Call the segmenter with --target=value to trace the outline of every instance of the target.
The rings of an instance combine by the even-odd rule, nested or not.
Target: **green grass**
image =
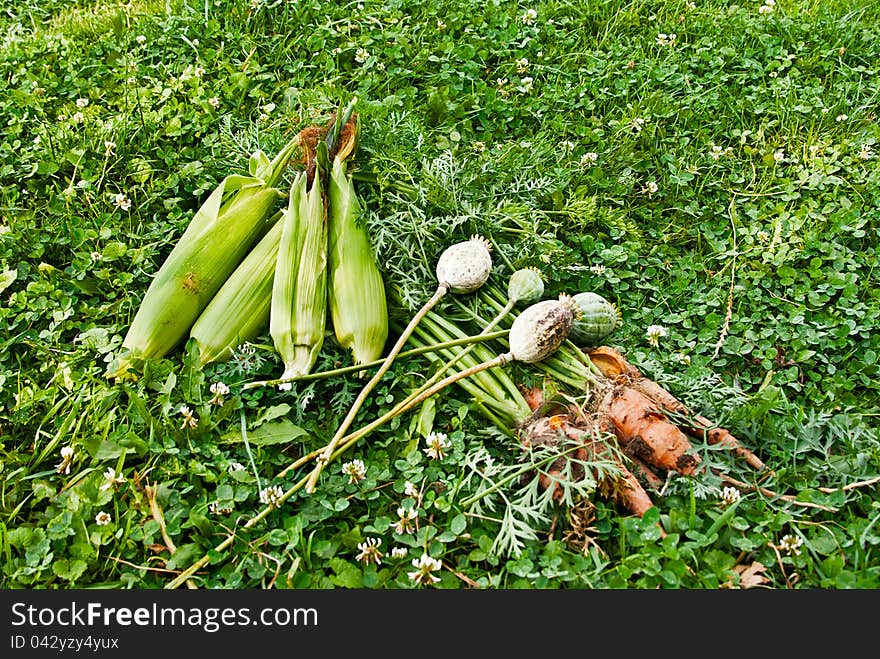
[[[161,588],[204,555],[195,585],[230,588],[412,588],[412,561],[425,553],[444,562],[437,588],[709,588],[750,586],[740,575],[751,566],[769,588],[877,588],[878,582],[880,435],[877,431],[880,207],[880,75],[880,7],[859,1],[779,0],[768,14],[759,2],[562,2],[297,2],[14,2],[2,14],[0,163],[0,585],[4,588]],[[240,527],[262,511],[259,490],[275,484],[286,490],[310,472],[309,466],[277,478],[297,457],[326,445],[365,381],[345,375],[297,385],[289,392],[240,385],[281,374],[268,332],[231,362],[200,368],[184,346],[150,363],[137,383],[110,383],[104,377],[149,283],[203,199],[228,173],[244,173],[253,149],[272,154],[303,126],[320,121],[356,95],[361,119],[358,190],[387,281],[402,302],[391,309],[398,328],[433,291],[435,259],[448,244],[481,232],[499,245],[493,281],[503,289],[510,267],[538,266],[545,275],[547,296],[592,289],[618,305],[624,322],[607,341],[679,398],[735,434],[774,470],[734,505],[723,506],[720,473],[756,485],[756,473],[724,452],[698,444],[706,468],[693,479],[669,474],[644,519],[634,518],[607,498],[575,487],[570,506],[547,502],[533,484],[504,478],[522,468],[523,453],[462,387],[447,389],[417,411],[381,427],[326,469],[314,495],[298,492],[247,531]],[[353,429],[392,409],[433,367],[425,356],[397,361],[367,400]],[[446,433],[452,446],[442,460],[427,459],[423,437],[432,431]],[[351,362],[328,336],[315,370]],[[366,538],[381,538],[382,564],[357,559]],[[515,364],[506,370],[515,382],[537,382],[540,371]],[[350,484],[340,464],[363,459],[366,479]],[[398,507],[416,511],[413,533],[397,534]],[[210,384],[221,380],[232,388],[223,405],[211,404]],[[181,404],[200,418],[196,428],[182,428]],[[655,348],[645,334],[654,323],[668,329]],[[74,449],[69,472],[58,469],[62,446]],[[440,311],[458,319],[462,310],[449,300]],[[105,488],[108,467],[126,480]],[[798,550],[785,550],[784,536],[803,540]],[[128,211],[114,203],[118,194],[132,201]],[[235,541],[214,551],[234,527]]]

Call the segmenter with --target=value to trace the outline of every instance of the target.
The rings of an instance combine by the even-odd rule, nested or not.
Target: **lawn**
[[[392,0],[332,3],[309,0],[13,0],[0,15],[0,120],[0,560],[2,589],[160,589],[188,584],[202,588],[765,589],[872,589],[880,586],[880,376],[880,279],[877,250],[880,243],[880,3],[851,0],[431,2]],[[323,125],[355,98],[359,135],[350,170],[387,295],[390,347],[438,286],[435,267],[446,247],[478,235],[491,242],[492,270],[483,291],[445,294],[362,402],[350,430],[387,418],[328,462],[311,491],[301,485],[314,469],[308,457],[327,445],[376,369],[351,370],[352,357],[327,324],[312,378],[262,387],[285,370],[267,324],[223,361],[202,364],[194,339],[138,364],[133,377],[108,377],[148,287],[202,204],[229,175],[247,175],[258,151],[271,157],[304,128]],[[513,361],[456,382],[401,414],[396,407],[460,349],[410,354],[410,349],[480,332],[503,302],[513,271],[537,269],[546,300],[592,291],[614,305],[620,321],[603,342],[697,413],[730,432],[766,465],[761,471],[716,444],[693,437],[694,473],[653,469],[657,481],[641,480],[654,506],[640,516],[622,506],[600,479],[562,470],[556,499],[545,478],[555,454],[525,449],[504,403],[534,389],[572,410],[596,393],[576,385],[581,366]],[[471,365],[507,351],[502,336],[471,349]],[[277,187],[286,195],[298,167],[290,166]]]

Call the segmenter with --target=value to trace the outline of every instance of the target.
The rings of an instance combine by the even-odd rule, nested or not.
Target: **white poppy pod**
[[[485,283],[492,269],[491,245],[486,239],[480,236],[474,236],[468,240],[451,245],[439,257],[436,268],[436,275],[439,284],[448,288],[455,293],[467,293],[475,291]]]
[[[559,299],[540,301],[528,307],[519,314],[513,323],[508,336],[510,354],[514,360],[531,363],[540,361],[554,352],[570,334],[575,318],[575,309],[570,296],[562,295]]]

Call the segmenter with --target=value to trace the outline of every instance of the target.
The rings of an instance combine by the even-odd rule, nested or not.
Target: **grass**
[[[253,0],[99,3],[16,1],[3,12],[0,178],[0,550],[2,588],[161,588],[203,556],[194,585],[229,588],[413,588],[412,561],[425,553],[441,562],[436,588],[875,588],[878,584],[880,437],[878,433],[880,130],[877,120],[880,7],[856,1],[688,2],[365,2],[345,4]],[[300,129],[359,97],[361,133],[357,178],[375,248],[398,301],[390,311],[400,326],[433,292],[435,258],[450,243],[479,232],[496,241],[499,287],[511,267],[536,266],[545,274],[547,293],[597,291],[620,308],[624,322],[609,339],[628,359],[695,409],[732,431],[774,470],[728,506],[720,477],[708,470],[691,479],[668,474],[648,516],[636,519],[596,493],[573,487],[571,505],[556,505],[520,477],[525,459],[515,441],[481,415],[479,402],[458,386],[373,432],[325,470],[314,495],[297,491],[244,532],[240,527],[263,511],[259,493],[272,485],[286,491],[310,471],[309,465],[278,478],[284,467],[328,442],[365,381],[346,375],[296,384],[289,392],[241,385],[281,374],[267,333],[228,361],[201,369],[189,345],[151,362],[137,383],[112,383],[103,377],[153,275],[204,198],[229,173],[244,173],[252,150],[275,151]],[[397,361],[365,402],[353,429],[391,410],[433,367],[426,355]],[[751,487],[756,475],[725,453],[700,445],[702,460]],[[328,336],[315,370],[351,363]],[[430,433],[445,433],[449,446],[442,460],[430,459],[423,449]],[[515,382],[538,382],[541,373],[515,364],[506,369]],[[381,538],[379,565],[360,556],[370,538]],[[357,460],[365,465],[362,481],[346,476],[340,465]],[[222,405],[211,401],[214,381],[230,386]],[[668,330],[654,347],[645,333],[655,323]],[[235,527],[236,537],[223,552],[214,550]],[[74,451],[69,466],[60,467],[64,446]],[[454,318],[461,310],[450,301],[441,310]],[[185,426],[182,404],[199,420]]]

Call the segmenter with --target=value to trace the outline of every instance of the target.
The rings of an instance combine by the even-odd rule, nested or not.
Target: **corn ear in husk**
[[[269,329],[274,345],[284,365],[283,378],[290,378],[308,374],[314,365],[323,342],[326,319],[327,297],[327,222],[320,165],[313,179],[305,172],[299,172],[295,177],[290,190],[288,206],[283,219],[271,300]],[[290,388],[288,384],[280,387]]]
[[[329,208],[328,217],[328,239],[329,267],[328,300],[333,328],[338,344],[351,350],[354,363],[359,364],[374,361],[382,355],[388,334],[388,319],[386,295],[382,275],[374,254],[352,178],[347,175],[345,162],[335,157],[332,167],[328,187]]]
[[[199,347],[199,357],[201,365],[229,359],[238,346],[258,336],[268,325],[274,275],[282,227],[280,212],[275,215],[275,223],[231,275],[201,314],[190,331],[190,336],[196,339]]]
[[[249,161],[249,176],[231,175],[223,179],[194,215],[183,234],[153,278],[124,338],[121,351],[106,369],[105,377],[119,379],[134,377],[132,369],[134,361],[162,357],[185,338],[198,317],[224,283],[267,229],[272,216],[283,195],[276,187],[299,141],[295,138],[284,147],[272,161],[261,151],[254,152]]]

